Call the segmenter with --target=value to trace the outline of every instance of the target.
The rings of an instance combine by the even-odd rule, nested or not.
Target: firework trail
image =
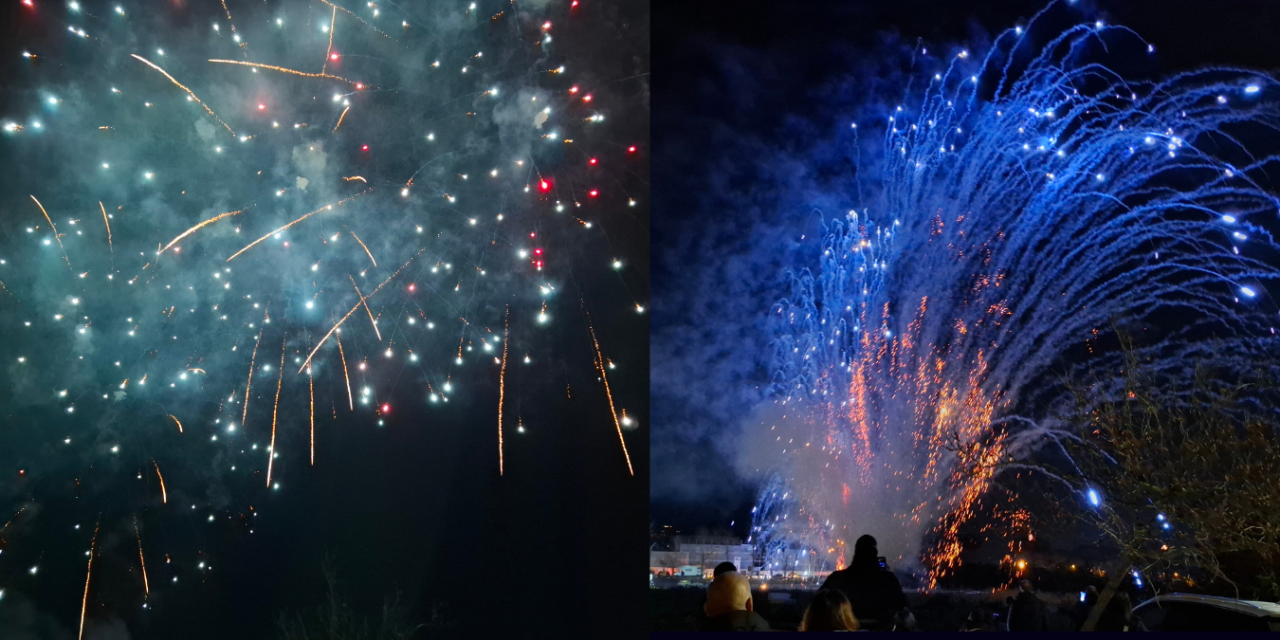
[[[354,411],[354,402],[352,394],[348,369],[340,336],[335,336],[336,341],[339,349],[340,358],[342,363],[344,378],[349,399],[349,409]]]
[[[334,5],[331,15],[331,21],[328,36],[329,34],[328,44],[324,58],[321,74],[327,73],[327,65],[332,52],[333,38],[336,25],[336,19],[337,7]],[[344,108],[343,115],[347,112]],[[341,117],[339,120],[339,125],[341,122]]]
[[[167,505],[167,490],[165,486],[164,480],[157,463],[153,460],[153,465],[156,471],[160,486],[162,490],[162,503]]]
[[[273,65],[231,60],[215,59],[211,59],[207,61],[213,63],[238,65],[272,70],[284,73],[306,77],[332,79],[341,81],[356,86],[361,84],[338,76],[325,73],[316,74],[299,71]]]
[[[382,339],[378,329],[376,320],[370,310],[365,300],[365,296],[362,295],[357,284],[355,283],[353,278],[348,274],[348,276],[352,283],[358,297],[360,297],[361,302],[364,307],[371,322],[371,324],[379,341]]]
[[[183,428],[181,423],[174,415],[170,414],[167,416],[169,417],[174,420],[174,421],[178,427],[180,433],[183,433]]]
[[[606,367],[595,332],[594,327],[590,322],[588,313],[588,327],[595,355],[595,365],[605,389],[611,413],[613,418],[629,473],[634,477],[634,471],[626,445],[618,415],[613,401],[612,392],[608,381]]]
[[[314,466],[315,458],[315,433],[314,410],[314,383],[311,368],[307,367],[308,380],[309,402],[310,441],[310,463]]]
[[[219,220],[242,213],[254,205],[234,211],[226,212],[214,217],[199,223],[183,232],[172,240],[158,252],[163,253],[183,239],[200,229]],[[105,219],[105,210],[104,212],[104,221]]]
[[[505,377],[507,365],[509,330],[509,309],[508,307],[504,321],[503,355],[500,372],[499,383],[498,422],[498,441],[499,463],[500,476],[503,475],[504,464],[503,445],[503,415],[505,396]]]
[[[247,419],[247,412],[250,396],[251,385],[256,359],[256,353],[262,337],[262,330],[260,330],[257,337],[251,357],[251,361],[246,384],[246,391],[243,402],[242,417],[241,424],[244,425]]]
[[[285,341],[282,337],[282,349],[279,369],[277,389],[273,406],[272,427],[270,445],[268,449],[268,467],[266,479],[266,486],[270,488],[274,458],[276,457],[276,430],[279,400],[281,391],[284,371]]]
[[[141,572],[144,579],[144,595],[149,598],[149,581],[147,575],[145,564],[145,560],[140,535],[140,530],[138,529],[136,517],[134,521],[135,528],[135,532],[138,548],[138,552]]]
[[[376,261],[372,255],[368,248],[362,240],[353,232],[354,231],[350,232],[352,236],[360,245],[367,255],[375,268],[377,265]]]
[[[84,635],[84,625],[87,608],[87,600],[89,592],[92,567],[93,561],[96,551],[96,539],[98,534],[99,528],[98,524],[95,524],[94,536],[93,536],[86,573],[86,577],[80,619],[78,638],[82,640]]]
[[[108,217],[106,212],[105,207],[101,201],[99,201],[100,208],[103,218],[105,227],[108,235],[109,248],[113,253],[113,245],[111,231]]]
[[[144,58],[135,54],[131,54],[131,56],[164,75],[171,83],[180,88],[195,102],[201,105],[204,109],[211,117],[225,128],[232,136],[236,135],[229,125],[219,118],[208,105],[199,99],[193,91],[175,79],[167,72],[159,66]]]
[[[1059,372],[1083,365],[1066,355],[1118,319],[1153,329],[1140,352],[1171,382],[1186,381],[1199,361],[1213,361],[1235,372],[1272,366],[1274,323],[1265,285],[1277,279],[1276,245],[1261,221],[1275,215],[1280,199],[1260,186],[1274,155],[1248,153],[1249,132],[1280,127],[1277,82],[1259,73],[1223,68],[1180,74],[1159,82],[1132,81],[1080,53],[1089,42],[1106,40],[1111,55],[1150,55],[1153,48],[1127,29],[1099,24],[1069,28],[1036,51],[1028,26],[1003,32],[980,62],[964,51],[936,62],[923,93],[885,116],[878,188],[859,183],[854,191],[870,194],[846,215],[827,223],[817,270],[795,275],[791,295],[771,310],[775,348],[772,399],[746,437],[747,460],[777,474],[762,492],[753,517],[752,538],[768,557],[799,545],[829,569],[839,564],[837,544],[873,526],[885,546],[907,566],[922,563],[933,583],[959,565],[961,531],[997,508],[992,485],[1005,462],[1023,460],[1046,443],[1072,437],[1071,427],[1054,420],[1065,400]],[[1116,354],[1094,352],[1095,366],[1116,365]],[[857,123],[849,134],[857,146]]]
[[[345,119],[345,115],[349,112],[350,108],[348,105],[341,113],[340,116],[331,133],[336,133]]]
[[[42,213],[50,225],[51,228],[54,233],[54,238],[57,242],[64,256],[64,260],[70,270],[71,268],[67,254],[61,240],[61,236],[57,231],[56,227],[45,209],[38,199],[36,199],[34,195],[30,195],[31,199],[35,202]]]
[[[340,206],[372,191],[372,188],[365,191],[335,203],[330,204],[310,212],[278,228],[259,238],[235,253],[227,259],[228,263],[249,249],[265,240],[322,211],[331,210],[336,206]]]

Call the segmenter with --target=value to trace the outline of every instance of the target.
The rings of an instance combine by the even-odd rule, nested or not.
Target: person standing
[[[833,572],[820,588],[839,590],[849,601],[853,611],[864,629],[874,626],[889,627],[900,612],[907,608],[908,603],[897,576],[880,564],[876,539],[869,535],[864,535],[856,541],[854,556],[849,568]]]
[[[1032,583],[1025,579],[1020,582],[1020,592],[1010,607],[1008,618],[1009,631],[1048,631],[1048,613],[1047,606],[1034,593]]]

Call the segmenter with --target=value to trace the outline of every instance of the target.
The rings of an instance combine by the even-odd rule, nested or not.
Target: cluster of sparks
[[[1211,359],[1231,370],[1247,370],[1274,352],[1276,315],[1265,285],[1280,275],[1272,236],[1280,199],[1260,186],[1265,169],[1280,157],[1249,148],[1241,124],[1272,131],[1280,124],[1280,84],[1261,74],[1227,68],[1181,74],[1160,82],[1131,81],[1078,53],[1094,42],[1148,56],[1155,50],[1130,30],[1098,23],[1071,27],[1037,50],[1024,25],[1004,31],[981,62],[964,50],[939,58],[918,47],[916,58],[938,67],[918,101],[885,114],[879,185],[859,184],[870,196],[825,229],[818,270],[798,273],[790,296],[772,310],[777,346],[771,404],[747,438],[773,475],[753,512],[752,539],[770,559],[802,548],[816,571],[842,568],[848,539],[872,532],[901,569],[922,568],[930,586],[961,564],[963,529],[988,531],[992,519],[1014,520],[1005,489],[994,488],[999,475],[1019,468],[1036,449],[1073,436],[1076,426],[1056,419],[1066,401],[1058,376],[1079,364],[1066,356],[1120,319],[1153,327],[1140,351],[1162,375],[1190,377],[1198,360]],[[1112,367],[1119,356],[1089,347],[1095,366]],[[857,145],[858,123],[849,127],[850,144]]]
[[[198,218],[185,213],[182,226],[163,230],[139,222],[137,197],[93,197],[103,222],[101,241],[79,220],[80,197],[49,191],[29,195],[37,210],[25,227],[36,248],[56,243],[63,268],[57,278],[24,278],[39,285],[10,293],[11,313],[32,317],[23,324],[59,331],[70,322],[79,339],[71,348],[75,363],[43,362],[32,354],[15,358],[21,374],[53,380],[57,368],[88,368],[113,380],[106,389],[97,388],[90,375],[77,376],[82,388],[61,389],[57,397],[71,415],[78,404],[130,402],[162,410],[156,415],[175,447],[196,448],[197,439],[213,444],[215,461],[229,474],[248,466],[259,494],[240,497],[246,502],[262,498],[262,478],[269,493],[280,490],[280,479],[295,469],[280,451],[293,441],[292,427],[300,427],[301,375],[306,374],[308,466],[317,466],[317,381],[322,394],[340,384],[345,387],[349,412],[359,418],[352,388],[362,386],[362,403],[377,407],[371,420],[384,427],[391,413],[392,393],[403,395],[405,372],[419,374],[415,397],[395,400],[429,405],[456,397],[463,367],[475,361],[487,366],[489,351],[501,349],[490,374],[497,418],[498,472],[501,477],[519,462],[503,432],[513,394],[509,378],[538,363],[526,353],[522,367],[508,367],[512,339],[536,346],[534,328],[548,325],[555,292],[573,281],[575,264],[549,262],[544,242],[570,234],[599,233],[617,207],[635,207],[637,194],[627,192],[621,179],[626,163],[641,161],[638,146],[599,135],[603,107],[567,85],[566,68],[543,69],[551,22],[544,23],[529,58],[515,73],[509,68],[480,68],[489,58],[473,51],[464,54],[460,72],[485,83],[505,82],[509,88],[467,92],[443,105],[472,117],[479,108],[466,102],[491,105],[544,95],[537,119],[529,118],[530,139],[544,138],[564,147],[566,160],[539,164],[539,153],[523,148],[497,150],[516,158],[486,158],[483,169],[464,164],[443,173],[467,180],[469,172],[487,173],[500,212],[488,212],[493,205],[459,202],[469,191],[422,171],[433,162],[466,157],[466,148],[431,152],[426,164],[410,175],[389,174],[391,164],[364,168],[365,176],[350,176],[308,189],[302,176],[271,189],[277,201],[263,200],[254,192],[230,207],[211,202]],[[325,22],[326,39],[315,52],[319,73],[247,60],[200,57],[181,66],[132,52],[112,51],[140,62],[122,71],[134,86],[148,86],[146,107],[184,109],[182,102],[199,105],[186,110],[216,157],[236,153],[224,135],[250,146],[271,136],[293,136],[294,149],[351,144],[344,136],[365,123],[342,125],[364,110],[381,120],[373,95],[380,91],[412,101],[420,97],[341,76],[358,72],[334,46],[371,49],[391,43],[393,56],[405,46],[349,9],[319,0],[333,9]],[[111,434],[120,441],[96,446],[82,455],[108,455],[118,461],[139,453],[136,476],[148,486],[132,513],[143,609],[159,602],[150,590],[144,551],[145,520],[160,518],[173,486],[176,503],[194,500],[213,510],[213,499],[198,497],[204,488],[188,482],[183,464],[190,454],[168,458],[151,430],[137,427],[134,441],[128,428]],[[243,73],[278,79],[284,86],[256,85],[253,91],[277,93],[279,102],[315,103],[313,93],[336,87],[333,126],[263,124],[260,118],[272,101],[255,102],[248,115],[233,114],[231,100],[202,88],[215,85],[190,68],[243,68]],[[597,371],[621,445],[620,462],[634,475],[611,385],[604,371],[605,355],[583,301],[584,331],[576,337],[594,353],[593,374]],[[92,631],[94,557],[104,553],[95,524],[82,597],[79,633],[84,638],[87,618]],[[616,257],[610,267],[587,265],[602,272],[614,272],[636,313],[643,313],[643,276],[626,273]],[[178,184],[171,181],[166,188],[183,196],[233,191],[241,185]],[[227,2],[222,3],[238,55],[248,57],[247,39],[254,30],[236,30]],[[3,130],[17,145],[35,129],[51,133],[56,125],[29,127],[10,122]],[[123,345],[101,350],[112,360],[86,347],[96,334]],[[499,331],[490,330],[491,308],[496,299],[504,310]],[[428,149],[445,145],[432,130],[417,132]],[[277,377],[275,392],[262,393],[254,378]],[[260,165],[265,153],[240,157],[241,168]],[[262,403],[249,408],[260,397],[272,404],[268,437]],[[106,48],[120,46],[113,40],[96,40],[72,26],[71,31]],[[45,306],[53,288],[66,294],[47,312]],[[123,321],[107,315],[125,307],[137,310]],[[362,309],[371,322],[366,331],[362,321],[345,323]],[[110,132],[128,130],[130,123],[114,123],[97,129]],[[338,194],[316,209],[316,192]],[[71,1],[67,16],[72,22],[84,9]],[[359,24],[335,37],[339,24],[350,19]],[[146,185],[158,184],[157,171],[142,172]],[[27,266],[35,274],[43,258],[37,254]],[[21,269],[19,261],[0,260],[4,269]],[[609,181],[618,190],[605,198],[603,184]],[[514,162],[510,173],[488,164]],[[255,239],[241,231],[272,229]],[[182,52],[157,50],[157,56],[177,57]],[[54,225],[66,215],[72,231]],[[528,433],[523,417],[517,417],[519,434]],[[0,543],[11,533],[8,523],[0,531]],[[599,157],[613,162],[610,170],[601,169]],[[247,363],[242,357],[249,340],[253,343]],[[361,154],[370,154],[369,144],[357,144]],[[262,510],[249,506],[246,515],[257,516]],[[242,406],[240,419],[233,417],[236,403]],[[213,138],[202,132],[213,121]],[[28,52],[25,57],[34,62],[42,57]],[[283,206],[285,193],[297,200]],[[256,364],[260,348],[266,364]],[[373,20],[380,11],[370,2]],[[274,352],[276,338],[280,341],[279,358]],[[265,448],[252,438],[266,437]],[[398,63],[363,55],[375,62]],[[185,160],[201,162],[195,152]],[[167,487],[162,468],[171,474]],[[490,393],[487,384],[475,393]]]

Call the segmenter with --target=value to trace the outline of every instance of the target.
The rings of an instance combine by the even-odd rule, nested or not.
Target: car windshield
[[[1268,619],[1206,604],[1187,602],[1165,602],[1158,604],[1150,601],[1135,610],[1135,614],[1147,629],[1153,631],[1269,631]]]

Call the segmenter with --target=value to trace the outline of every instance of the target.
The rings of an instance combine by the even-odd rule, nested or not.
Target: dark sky
[[[334,8],[322,2],[128,2],[37,0],[0,8],[0,123],[14,125],[0,135],[0,361],[0,638],[75,638],[95,523],[99,523],[88,596],[86,638],[266,638],[282,613],[311,619],[326,595],[321,563],[329,556],[343,597],[358,617],[377,619],[384,599],[400,592],[408,627],[433,620],[443,626],[414,636],[471,637],[498,632],[533,637],[577,637],[644,627],[643,609],[611,594],[640,584],[648,476],[649,158],[649,19],[647,3],[530,2],[350,3],[337,10],[328,73],[348,81],[207,62],[214,58],[266,63],[314,74],[323,65]],[[309,465],[311,389],[300,362],[350,309],[340,337],[322,345],[314,360],[315,466]],[[242,208],[158,255],[156,250],[196,223]],[[216,118],[162,75],[129,55],[143,55],[195,93]],[[629,474],[612,413],[617,410],[635,475]],[[265,481],[274,420],[277,436],[271,489]],[[499,477],[499,394],[503,399],[503,475]],[[139,536],[147,566],[147,597],[138,559]],[[269,232],[312,212],[318,212],[275,237]],[[254,364],[247,414],[243,404],[251,356]],[[343,358],[351,379],[354,410],[349,409]],[[227,258],[261,236],[265,240],[228,263]],[[57,226],[56,239],[33,196]]]
[[[1011,0],[990,2],[665,3],[655,10],[655,37],[663,44],[656,55],[654,163],[657,184],[654,222],[653,419],[655,423],[651,522],[684,527],[729,527],[744,537],[757,487],[738,478],[733,466],[740,426],[768,382],[771,350],[759,321],[768,307],[789,292],[785,269],[813,263],[798,237],[819,229],[820,210],[835,211],[847,200],[849,139],[837,137],[851,120],[880,116],[885,104],[902,99],[906,78],[904,61],[916,41],[943,50],[962,46],[981,52],[991,35],[1031,17],[1047,3]],[[1192,1],[1082,2],[1061,7],[1052,23],[1061,28],[1080,20],[1129,26],[1157,47],[1156,66],[1143,63],[1123,72],[1151,78],[1205,66],[1227,65],[1266,70],[1280,69],[1280,51],[1270,34],[1280,23],[1280,6],[1269,2],[1237,1],[1206,4]],[[865,137],[862,144],[874,152],[880,140]]]

